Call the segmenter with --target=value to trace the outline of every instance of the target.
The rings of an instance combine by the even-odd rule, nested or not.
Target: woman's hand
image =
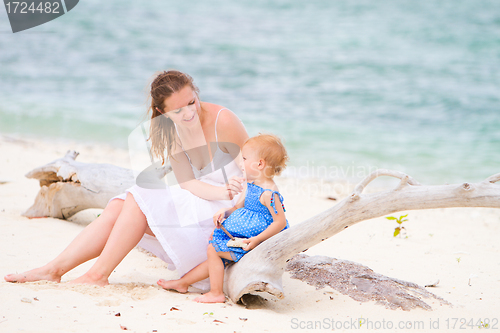
[[[226,185],[225,189],[226,193],[226,200],[232,200],[235,196],[243,191],[243,184],[246,178],[234,176],[232,177],[231,177]]]
[[[243,250],[248,251],[252,250],[254,248],[262,242],[256,237],[252,237],[247,239],[242,240],[242,242],[247,243],[247,246],[243,248]]]
[[[221,224],[222,223],[226,213],[227,209],[223,208],[222,207],[213,217],[213,221],[216,227],[218,228]]]

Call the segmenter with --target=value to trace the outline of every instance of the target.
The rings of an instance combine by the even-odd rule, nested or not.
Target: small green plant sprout
[[[207,312],[203,313],[203,316],[207,315],[208,317],[212,317],[213,316],[213,312]]]
[[[405,218],[409,215],[407,214],[405,215],[403,215],[398,218],[391,216],[386,217],[386,219],[391,220],[395,220],[398,224],[399,225],[395,228],[393,236],[395,237],[399,235],[401,238],[401,231],[405,230],[405,227],[401,225],[404,222],[409,220]]]
[[[456,259],[459,264],[461,260],[461,257],[457,257]]]

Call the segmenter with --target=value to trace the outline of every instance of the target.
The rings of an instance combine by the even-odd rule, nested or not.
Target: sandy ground
[[[163,290],[156,285],[158,278],[171,279],[177,274],[167,270],[163,261],[134,249],[115,270],[107,287],[69,286],[63,282],[80,276],[93,262],[88,262],[65,275],[61,284],[46,282],[15,284],[0,281],[0,332],[119,332],[125,330],[133,332],[189,332],[194,331],[235,332],[358,331],[376,329],[389,332],[434,331],[469,331],[500,330],[500,243],[500,209],[456,208],[408,212],[407,233],[407,238],[392,237],[396,222],[380,218],[362,222],[309,249],[305,254],[329,256],[361,263],[384,275],[425,285],[440,280],[438,287],[427,289],[450,302],[453,306],[443,305],[436,301],[426,300],[433,310],[391,310],[372,302],[360,303],[328,287],[318,290],[285,274],[283,278],[285,298],[279,301],[269,300],[259,308],[249,309],[229,301],[224,304],[199,304],[192,301],[198,294],[194,290],[186,295]],[[68,148],[80,151],[79,162],[111,163],[125,167],[129,164],[126,152],[103,146],[91,146],[68,142],[36,142],[32,140],[0,136],[0,276],[33,268],[45,263],[60,252],[100,210],[90,210],[79,213],[71,222],[50,218],[28,219],[20,215],[32,204],[39,189],[38,182],[23,177],[31,169],[63,156]],[[336,188],[339,193],[317,190],[326,184],[296,179],[279,179],[287,206],[287,218],[292,226],[334,205],[336,201],[325,199],[329,194],[341,198],[351,187],[344,184]]]

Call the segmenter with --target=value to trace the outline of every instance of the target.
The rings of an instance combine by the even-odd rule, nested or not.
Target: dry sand
[[[456,208],[421,211],[408,211],[407,238],[393,238],[395,222],[380,218],[362,222],[309,249],[305,254],[329,256],[361,263],[384,275],[425,285],[440,280],[437,287],[427,289],[453,304],[449,306],[427,300],[434,310],[391,310],[372,302],[360,303],[328,287],[318,290],[285,274],[283,278],[285,298],[278,301],[268,300],[261,308],[251,309],[229,302],[222,304],[199,304],[191,301],[198,295],[195,291],[185,294],[164,291],[155,284],[159,278],[172,279],[177,274],[167,270],[165,262],[134,249],[115,270],[107,287],[69,286],[63,282],[80,276],[93,262],[88,262],[67,274],[60,284],[45,282],[16,284],[0,281],[0,332],[120,332],[124,330],[135,332],[190,332],[194,331],[219,332],[332,331],[358,331],[378,328],[383,331],[481,331],[480,324],[489,322],[489,329],[500,329],[500,243],[500,209]],[[63,156],[68,148],[80,151],[79,162],[111,163],[128,167],[127,152],[107,147],[64,142],[40,142],[3,136],[0,140],[0,259],[0,276],[36,267],[52,259],[83,229],[83,225],[98,214],[100,210],[90,210],[79,213],[71,222],[50,218],[28,219],[20,215],[32,204],[39,189],[38,182],[23,177],[31,169]],[[318,182],[282,178],[280,182],[287,207],[287,216],[292,226],[336,203],[325,198],[330,194],[340,197],[349,191],[346,184],[343,193],[305,192],[317,188]]]

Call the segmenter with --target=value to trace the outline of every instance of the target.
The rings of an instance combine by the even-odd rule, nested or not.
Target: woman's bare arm
[[[190,163],[182,149],[175,149],[174,156],[170,158],[170,162],[177,181],[181,188],[189,191],[193,194],[205,200],[229,200],[242,191],[241,184],[242,180],[234,177],[229,180],[229,185],[223,186],[214,186],[198,180],[195,177]]]
[[[240,177],[232,177],[226,186],[215,186],[197,180],[194,175],[191,166],[187,157],[179,144],[174,151],[174,158],[171,158],[171,163],[174,173],[179,184],[182,188],[187,190],[199,197],[208,200],[229,200],[242,191],[243,187],[244,179]],[[240,119],[230,110],[224,109],[220,114],[217,124],[217,130],[220,148],[225,152],[231,154],[238,164],[241,147],[248,138],[247,132]]]

